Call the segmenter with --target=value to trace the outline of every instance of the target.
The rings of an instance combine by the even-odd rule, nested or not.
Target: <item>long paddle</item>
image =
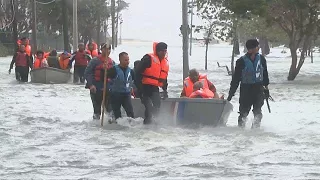
[[[106,100],[106,94],[107,90],[106,92],[107,78],[107,65],[108,57],[106,54],[106,59],[104,63],[104,70],[105,68],[104,75],[104,79],[103,94],[102,109],[101,122],[101,126],[103,126],[105,110],[105,104],[106,104],[108,103],[106,102],[107,103],[104,102],[108,100]]]

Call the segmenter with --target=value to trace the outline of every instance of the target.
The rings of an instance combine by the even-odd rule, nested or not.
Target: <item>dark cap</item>
[[[43,54],[45,53],[41,50],[39,50],[35,53],[38,54]]]
[[[246,45],[246,47],[249,51],[249,49],[253,49],[259,46],[259,43],[257,39],[251,39],[247,40]]]
[[[167,50],[167,44],[163,42],[159,42],[156,46],[156,52],[163,51],[163,50]]]

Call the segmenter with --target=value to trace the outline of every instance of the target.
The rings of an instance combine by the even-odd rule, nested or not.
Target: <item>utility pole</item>
[[[116,37],[115,28],[115,0],[111,0],[111,16],[112,32],[112,48],[114,51],[116,38],[115,35]]]
[[[33,54],[35,54],[37,50],[37,38],[36,34],[37,28],[36,13],[36,0],[32,0],[32,50]]]
[[[16,15],[15,11],[16,13],[17,11],[17,7],[15,1],[16,0],[12,0],[11,3],[11,8],[13,19],[12,28],[13,26],[13,37],[14,47],[13,52],[15,53],[17,51],[18,45],[17,43],[18,39],[17,22]]]
[[[188,34],[189,30],[188,23],[188,0],[182,0],[182,22],[181,31],[183,39],[183,81],[187,76],[188,78],[189,66],[189,62],[188,45]]]
[[[120,18],[120,26],[119,39],[119,43],[121,46],[122,42],[122,26],[123,20],[121,15]]]
[[[64,50],[68,51],[70,54],[71,50],[70,49],[68,27],[68,17],[67,8],[62,8],[62,12],[63,26],[62,25],[63,29],[63,34],[64,46]],[[66,2],[65,0],[63,0],[62,2],[61,0],[62,7],[67,7]]]
[[[190,14],[190,27],[191,25],[190,30],[190,52],[189,52],[191,57],[192,53],[192,49],[193,35],[193,13],[194,15],[193,11],[194,5],[194,0],[191,0],[190,5],[189,4],[190,12],[189,10]]]
[[[76,51],[77,50],[78,42],[78,31],[77,16],[77,0],[73,0],[73,51]]]

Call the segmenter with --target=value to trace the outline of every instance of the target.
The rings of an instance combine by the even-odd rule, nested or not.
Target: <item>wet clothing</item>
[[[9,70],[13,69],[13,65],[15,64],[15,71],[16,79],[17,81],[28,82],[29,70],[29,68],[33,69],[33,61],[32,57],[30,57],[27,53],[23,52],[17,52],[13,57],[10,66]]]
[[[146,69],[150,68],[152,64],[152,58],[150,55],[146,54],[141,60],[141,62],[139,63],[135,73],[137,82],[135,80],[135,85],[136,85],[142,97],[142,103],[144,104],[145,108],[145,116],[144,123],[146,124],[151,123],[152,115],[156,116],[159,112],[161,103],[161,100],[159,90],[159,86],[158,88],[159,83],[154,83],[154,85],[150,84],[145,84],[147,83],[143,80],[144,76]],[[167,80],[164,80],[163,83],[162,89],[167,92],[167,87],[168,85]],[[160,74],[160,72],[156,72],[154,73],[159,74]],[[139,82],[139,80],[142,80],[142,82]],[[158,68],[159,71],[162,69]]]
[[[260,123],[262,118],[262,114],[261,109],[264,103],[264,86],[269,86],[269,79],[266,60],[261,54],[256,54],[254,61],[250,59],[251,54],[247,54],[243,56],[239,59],[236,62],[235,72],[232,78],[228,99],[230,100],[235,93],[241,81],[240,89],[240,93],[239,104],[240,102],[239,110],[238,125],[243,127],[243,118],[247,117],[253,105],[253,111],[256,123]]]
[[[124,108],[128,117],[134,117],[133,109],[131,101],[131,96],[132,86],[134,78],[134,71],[128,67],[124,68],[118,65],[115,65],[115,66],[109,69],[107,73],[107,77],[111,79],[110,84],[110,100],[112,109],[114,113],[115,119],[122,117],[121,114],[121,106]]]
[[[86,51],[81,51],[83,52],[77,51],[73,53],[71,58],[69,62],[69,67],[71,67],[73,62],[74,61],[75,61],[74,70],[74,74],[73,81],[74,83],[78,83],[80,79],[81,84],[82,83],[86,82],[85,81],[84,73],[86,68],[88,64],[88,62],[91,58]]]
[[[90,92],[90,96],[92,101],[94,112],[94,114],[101,114],[101,107],[103,99],[103,95],[104,75],[104,71],[103,66],[104,62],[102,57],[100,55],[99,57],[93,58],[89,63],[85,70],[84,75],[85,78],[87,82],[85,88],[89,89],[93,84],[96,88],[96,93]],[[106,98],[105,105],[107,112],[111,112],[112,110],[110,101],[108,101],[110,94],[108,86],[107,87],[106,94]],[[114,64],[114,60],[113,62],[109,57],[108,61],[108,65],[110,69]]]

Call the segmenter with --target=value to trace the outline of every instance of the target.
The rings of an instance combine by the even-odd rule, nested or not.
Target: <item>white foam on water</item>
[[[320,179],[320,123],[320,91],[320,61],[319,54],[316,53],[313,65],[307,58],[295,82],[287,82],[286,78],[291,62],[289,54],[281,54],[282,48],[273,48],[271,54],[267,56],[268,66],[271,81],[270,92],[276,102],[270,102],[272,113],[268,113],[266,105],[262,108],[264,116],[260,129],[237,129],[238,92],[232,100],[234,111],[229,117],[228,127],[215,128],[209,127],[187,128],[171,126],[165,123],[156,125],[144,126],[141,118],[133,119],[131,123],[125,118],[119,120],[117,125],[106,125],[100,128],[100,121],[92,121],[92,108],[89,92],[83,85],[64,84],[56,85],[45,85],[28,83],[19,85],[14,79],[14,71],[10,76],[7,72],[11,58],[0,58],[0,143],[0,179],[78,179],[82,178],[95,179],[276,179]],[[213,45],[209,50],[208,71],[204,71],[204,47],[193,46],[193,54],[190,60],[190,68],[197,68],[202,73],[207,73],[209,78],[216,86],[219,92],[228,93],[231,77],[227,75],[225,68],[218,68],[217,61],[222,65],[230,65],[231,47],[227,45]],[[182,87],[182,54],[180,46],[169,46],[168,50],[171,69],[169,75],[169,96],[178,97]],[[134,62],[153,49],[150,41],[150,45],[142,44],[125,44],[118,48],[112,55],[115,60],[120,50],[129,52],[132,67]],[[251,112],[248,118],[253,118]]]

